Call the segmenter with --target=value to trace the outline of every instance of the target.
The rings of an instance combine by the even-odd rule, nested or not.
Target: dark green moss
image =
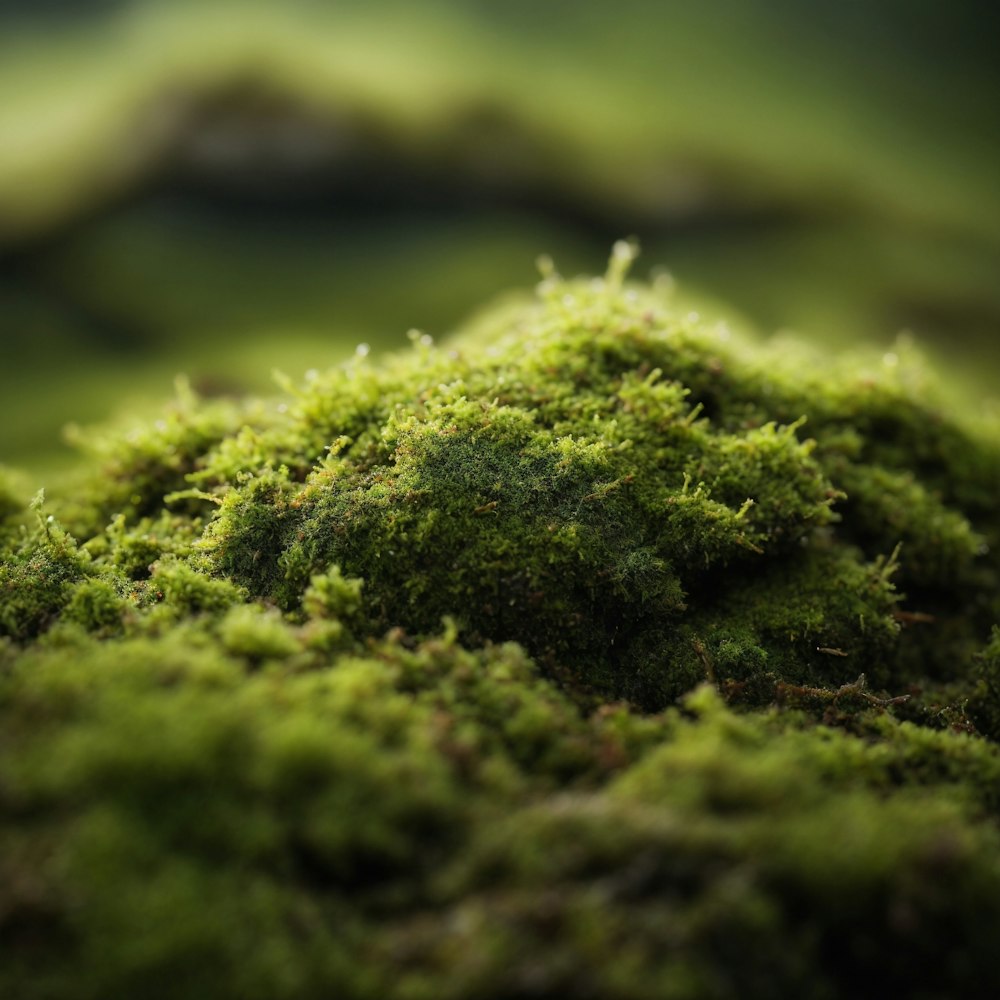
[[[979,657],[978,683],[971,699],[970,713],[979,730],[995,740],[1000,740],[1000,628],[994,628],[991,640]]]

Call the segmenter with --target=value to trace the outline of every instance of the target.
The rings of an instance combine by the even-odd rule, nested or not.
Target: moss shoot
[[[374,363],[362,356],[265,401],[201,402],[182,383],[175,405],[151,426],[80,436],[92,463],[74,489],[24,504],[22,482],[4,472],[0,486],[0,993],[27,998],[170,997],[595,997],[949,996],[1000,984],[993,950],[1000,927],[1000,631],[1000,430],[995,422],[948,412],[907,344],[877,359],[819,357],[793,342],[754,343],[671,308],[664,292],[625,281],[633,250],[619,243],[604,278],[564,281],[549,266],[534,300],[497,307],[443,347],[416,333],[409,352]]]

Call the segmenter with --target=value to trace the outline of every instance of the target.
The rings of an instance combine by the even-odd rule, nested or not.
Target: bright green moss
[[[504,310],[444,350],[415,333],[413,351],[376,367],[362,361],[311,378],[286,404],[200,404],[182,383],[178,404],[151,427],[108,438],[86,436],[100,471],[55,512],[72,533],[59,543],[80,556],[59,555],[48,536],[21,540],[7,567],[5,629],[13,638],[27,638],[56,621],[74,578],[96,574],[137,610],[164,604],[180,615],[222,610],[247,594],[299,618],[312,580],[334,570],[364,586],[352,600],[352,634],[359,640],[398,627],[417,635],[431,634],[451,615],[465,644],[516,640],[579,699],[624,698],[644,709],[660,709],[706,678],[742,695],[761,684],[762,700],[780,683],[838,687],[864,673],[873,687],[897,697],[913,686],[970,682],[972,657],[1000,615],[998,588],[1000,453],[996,428],[977,427],[940,410],[918,362],[903,353],[881,372],[857,362],[832,363],[787,344],[751,345],[693,318],[673,317],[656,291],[622,286],[631,251],[622,243],[604,280],[565,282],[549,271],[535,303]],[[79,597],[69,617],[90,627]]]
[[[152,425],[126,430],[112,436],[89,434],[78,428],[70,428],[70,440],[90,456],[98,472],[93,481],[87,504],[82,506],[67,498],[63,515],[68,526],[88,536],[98,533],[112,516],[123,515],[129,523],[144,515],[163,515],[165,497],[186,488],[188,475],[196,469],[199,457],[226,437],[237,433],[245,421],[253,419],[252,408],[243,409],[227,403],[201,403],[194,395],[185,380],[177,379],[177,400]]]
[[[106,580],[100,579],[94,580],[86,579],[72,586],[69,599],[62,613],[62,620],[67,623],[75,623],[84,627],[87,631],[99,633],[105,636],[115,634],[121,630],[123,623],[123,616],[129,612],[129,605],[113,584]]]
[[[69,602],[73,584],[81,580],[91,572],[91,562],[72,536],[68,535],[51,517],[38,514],[39,525],[31,536],[24,536],[13,543],[0,567],[0,634],[18,640],[29,640],[49,626]]]
[[[1000,459],[993,440],[936,411],[909,370],[876,377],[736,346],[712,329],[668,317],[658,299],[635,289],[622,293],[615,274],[597,284],[546,282],[539,305],[529,306],[486,346],[470,341],[447,351],[419,342],[413,354],[376,369],[360,363],[316,378],[304,388],[286,418],[207,453],[193,479],[222,502],[205,535],[205,550],[217,571],[294,614],[310,577],[333,563],[364,581],[366,631],[377,634],[394,625],[425,635],[446,615],[455,615],[467,643],[515,638],[577,693],[627,698],[646,707],[662,707],[709,673],[701,648],[737,639],[782,680],[836,685],[861,673],[897,693],[920,676],[959,677],[996,615],[996,563],[987,554],[999,531],[992,498],[1000,480]],[[901,625],[925,620],[941,609],[949,620],[912,643]],[[892,573],[885,561],[902,545]],[[724,671],[732,657],[710,657]],[[747,670],[733,662],[733,680]]]
[[[535,302],[504,310],[442,349],[417,334],[412,352],[375,365],[360,360],[311,379],[281,404],[206,407],[187,396],[163,425],[100,442],[101,463],[70,497],[8,519],[0,582],[0,993],[29,999],[121,996],[316,997],[827,997],[855,993],[939,997],[1000,988],[993,954],[1000,925],[997,637],[980,653],[998,613],[1000,437],[939,410],[915,368],[872,374],[858,362],[815,361],[787,346],[752,345],[670,310],[655,291],[622,285],[629,249],[620,246],[604,280],[568,282],[548,276]]]

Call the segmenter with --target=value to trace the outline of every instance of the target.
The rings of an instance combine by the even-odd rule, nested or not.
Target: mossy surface
[[[905,348],[882,360],[816,358],[790,344],[745,344],[724,329],[674,314],[659,291],[624,283],[631,248],[620,244],[603,279],[564,281],[548,268],[536,299],[497,310],[442,348],[416,333],[411,352],[375,365],[362,357],[265,402],[203,404],[182,386],[177,405],[155,425],[90,440],[94,470],[70,493],[22,507],[13,478],[0,494],[0,992],[18,997],[195,996],[246,997],[666,997],[951,995],[1000,986],[992,951],[1000,926],[1000,768],[997,663],[1000,443],[996,426],[947,413]]]

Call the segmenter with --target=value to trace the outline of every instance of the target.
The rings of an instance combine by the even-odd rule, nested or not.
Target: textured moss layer
[[[944,412],[906,346],[874,363],[813,357],[793,344],[744,344],[727,330],[674,314],[658,291],[624,284],[631,248],[620,244],[603,279],[566,282],[548,269],[536,300],[496,310],[442,349],[417,333],[409,354],[313,375],[278,401],[203,404],[181,385],[177,405],[153,426],[91,439],[95,472],[70,495],[20,507],[16,480],[2,481],[0,535],[0,987],[26,997],[214,995],[240,997],[372,996],[832,996],[848,988],[941,997],[996,981],[992,950],[1000,925],[997,638],[989,630],[1000,617],[997,427]]]

